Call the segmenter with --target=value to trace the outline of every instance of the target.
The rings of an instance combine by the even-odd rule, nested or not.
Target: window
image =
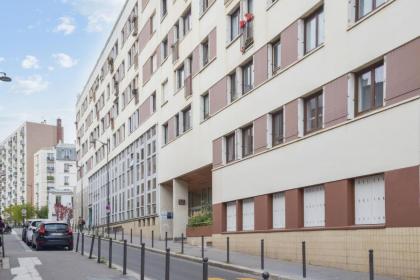
[[[356,20],[363,18],[363,17],[379,7],[379,6],[383,5],[386,1],[387,0],[355,0],[356,2],[355,9],[356,7]]]
[[[206,120],[209,116],[210,112],[209,114],[209,94],[207,93],[202,95],[202,103],[203,115],[202,115],[204,120]]]
[[[250,198],[252,199],[246,199],[242,201],[242,214],[243,228],[244,232],[246,230],[254,230],[254,199]]]
[[[179,114],[176,114],[175,117],[175,133],[176,137],[179,136],[180,132],[180,119]]]
[[[236,231],[236,202],[228,202],[226,205],[226,221],[227,225],[226,230],[229,232]]]
[[[272,146],[275,146],[279,144],[283,143],[283,110],[281,110],[271,114],[272,120]]]
[[[150,33],[152,34],[156,31],[157,25],[157,19],[155,14],[153,14],[150,18],[150,29],[151,27]]]
[[[189,8],[187,12],[182,16],[183,26],[183,35],[185,36],[191,29],[192,28],[191,23],[191,8]]]
[[[151,96],[151,111],[152,113],[156,112],[156,93],[153,93]]]
[[[305,133],[309,133],[316,130],[321,129],[323,124],[323,108],[322,91],[321,91],[306,98],[304,102],[304,117],[305,129]]]
[[[383,174],[379,175],[375,175],[355,179],[354,189],[355,193],[355,224],[385,224],[385,187],[384,178]]]
[[[253,62],[251,61],[242,67],[242,82],[243,86],[242,90],[243,94],[244,94],[253,89],[254,78],[253,71]]]
[[[166,36],[163,40],[161,46],[161,56],[163,59],[164,61],[168,56],[168,37]]]
[[[322,7],[305,19],[304,27],[305,35],[305,45],[304,43],[305,48],[304,52],[305,54],[309,52],[320,45],[324,42],[324,14],[323,7]]]
[[[156,71],[158,66],[157,65],[157,55],[155,52],[151,57],[151,73],[154,73]]]
[[[325,201],[324,186],[315,186],[309,187],[304,189],[304,227],[317,227],[325,225]]]
[[[275,41],[277,42],[272,43],[272,62],[273,68],[272,70],[274,74],[281,66],[281,47],[280,40]]]
[[[248,13],[253,13],[253,0],[246,0],[246,9]]]
[[[226,162],[228,163],[234,161],[236,156],[235,149],[236,144],[235,141],[235,134],[233,133],[225,137],[226,147]]]
[[[200,0],[200,15],[204,13],[208,8],[209,4],[208,2],[210,1],[206,0]]]
[[[230,15],[230,41],[232,41],[237,37],[239,36],[240,32],[239,27],[240,9],[238,6]]]
[[[70,167],[71,165],[67,163],[65,164],[64,165],[64,172],[66,173],[70,172]]]
[[[209,48],[208,39],[201,44],[202,56],[202,66],[206,66],[209,61]]]
[[[188,107],[182,111],[183,121],[183,132],[185,132],[191,129],[191,108],[190,106]]]
[[[238,96],[236,84],[236,72],[233,72],[233,73],[229,75],[230,94],[230,102],[232,102],[238,98]]]
[[[161,17],[163,18],[167,13],[167,0],[161,0]]]
[[[166,144],[168,143],[168,123],[165,123],[165,125],[164,123],[162,127],[163,131],[163,143]]]
[[[361,113],[369,111],[379,107],[383,107],[384,81],[384,66],[382,61],[380,64],[373,65],[357,74],[356,96],[357,106],[357,113]]]
[[[273,194],[272,202],[273,220],[273,228],[285,228],[285,197],[284,193],[275,193],[277,194]]]
[[[253,152],[253,126],[251,125],[242,129],[242,157],[245,157],[251,155]]]
[[[69,176],[64,176],[64,185],[69,185]]]
[[[168,80],[166,80],[166,81],[162,83],[162,104],[166,102],[168,97]]]
[[[181,65],[176,71],[176,89],[182,89],[180,88],[184,87],[185,78],[184,65]]]

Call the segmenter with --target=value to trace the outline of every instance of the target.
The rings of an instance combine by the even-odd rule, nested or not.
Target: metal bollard
[[[201,236],[201,257],[204,258],[204,236]]]
[[[269,275],[270,276],[268,272],[264,272],[263,271],[262,276],[264,280],[269,279]]]
[[[369,251],[369,280],[374,280],[374,260],[373,251],[371,248]]]
[[[95,235],[93,235],[91,239],[91,243],[89,255],[89,259],[93,258],[92,257],[93,250],[95,238]]]
[[[109,241],[109,258],[108,256],[109,260],[108,267],[111,268],[112,266],[112,238],[110,238]]]
[[[5,258],[5,244],[4,235],[2,231],[1,240],[2,254],[2,258]]]
[[[184,235],[182,232],[181,237],[181,254],[184,254]]]
[[[165,280],[169,280],[170,278],[169,279],[170,265],[170,249],[168,248],[166,249],[165,266]]]
[[[152,234],[151,247],[154,248],[154,230],[152,230]]]
[[[143,233],[141,228],[140,230],[140,244],[144,243],[143,242]]]
[[[127,242],[128,241],[124,240],[123,253],[123,275],[126,275],[127,273],[126,268],[127,270]]]
[[[81,246],[81,254],[83,257],[84,253],[84,233],[82,233]]]
[[[145,243],[142,243],[141,246],[141,261],[140,280],[144,280],[145,276]]]
[[[169,233],[165,232],[165,249],[169,248],[168,247],[168,234]]]
[[[97,262],[100,263],[101,257],[101,236],[98,236],[98,251]]]
[[[260,248],[261,252],[260,250],[261,256],[261,270],[264,270],[264,239],[262,239],[261,242],[261,250]]]
[[[79,242],[80,233],[78,231],[77,235],[76,244],[75,252],[78,252]]]
[[[133,243],[132,238],[132,227],[130,230],[130,243]]]
[[[208,280],[208,258],[206,257],[207,258],[203,258],[203,280]]]
[[[302,243],[302,274],[303,278],[306,278],[306,244],[304,240]]]
[[[230,240],[228,236],[226,242],[227,242],[226,246],[227,250],[226,248],[227,255],[227,259],[226,262],[229,263],[230,261]]]

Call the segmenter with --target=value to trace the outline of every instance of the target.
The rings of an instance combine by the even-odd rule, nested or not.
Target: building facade
[[[32,203],[34,192],[34,154],[40,149],[44,147],[53,146],[63,139],[63,127],[59,118],[56,126],[43,123],[26,122],[19,127],[4,140],[0,143],[0,212],[11,205],[26,203]]]
[[[363,260],[370,246],[385,256],[377,262],[380,273],[409,277],[420,276],[420,271],[410,262],[399,266],[386,264],[387,260],[397,261],[401,253],[380,244],[395,244],[397,240],[408,243],[413,239],[395,236],[411,233],[419,243],[420,220],[419,163],[420,120],[419,116],[420,68],[417,57],[420,52],[418,2],[406,0],[350,1],[321,0],[301,1],[204,0],[194,1],[132,1],[127,2],[77,103],[76,123],[78,131],[77,150],[78,160],[83,167],[79,175],[77,200],[79,204],[83,185],[85,217],[90,225],[105,227],[108,214],[112,227],[142,228],[145,235],[153,230],[174,238],[187,234],[192,243],[195,236],[208,235],[214,246],[224,248],[226,235],[236,242],[230,248],[257,254],[259,245],[249,245],[262,238],[266,240],[268,256],[298,261],[301,241],[306,239],[310,249],[320,253],[312,256],[311,263],[363,271],[368,269]],[[212,224],[201,227],[187,227],[191,217],[212,212]],[[420,259],[418,251],[407,250],[407,255]]]
[[[56,207],[66,207],[72,210],[73,191],[76,187],[77,179],[76,154],[74,144],[64,144],[60,143],[54,147],[40,149],[34,156],[34,164],[35,168],[34,177],[34,199],[32,203],[37,209],[48,206],[49,219],[57,218]]]

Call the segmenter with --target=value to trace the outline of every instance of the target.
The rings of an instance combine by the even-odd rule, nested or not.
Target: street
[[[115,243],[113,245],[113,269],[108,268],[108,258],[109,242],[102,239],[101,248],[101,264],[97,264],[97,259],[88,260],[91,239],[86,236],[84,247],[84,256],[80,254],[81,242],[79,245],[79,252],[70,251],[58,249],[48,249],[40,251],[36,251],[29,247],[20,240],[20,232],[17,230],[9,235],[5,235],[5,245],[6,257],[3,262],[3,268],[0,268],[0,280],[7,280],[27,279],[32,280],[53,280],[58,279],[62,280],[89,279],[139,279],[140,265],[140,250],[132,247],[127,247],[127,265],[128,275],[123,277],[121,269],[123,261],[123,245]],[[202,279],[202,265],[198,263],[173,257],[170,259],[170,279],[177,280],[198,279]],[[146,251],[145,262],[146,266],[145,279],[154,280],[165,279],[164,275],[165,271],[165,256],[160,254]],[[216,280],[257,279],[257,277],[217,268],[209,267],[209,279]],[[97,256],[97,240],[95,240],[94,246],[93,255]]]

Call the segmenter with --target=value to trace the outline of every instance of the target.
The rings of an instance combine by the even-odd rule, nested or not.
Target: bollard
[[[204,236],[201,236],[201,256],[203,260],[204,257]]]
[[[141,246],[141,263],[140,280],[144,280],[145,276],[145,243],[142,243]]]
[[[121,238],[122,241],[125,240],[124,228],[122,228],[122,240]]]
[[[81,254],[83,257],[84,253],[84,233],[82,233],[81,246]]]
[[[165,249],[169,248],[168,247],[168,235],[166,231],[165,233]]]
[[[123,251],[123,275],[126,275],[127,274],[126,270],[127,266],[127,242],[128,241],[124,240]]]
[[[92,259],[93,248],[95,239],[95,235],[92,236],[92,237],[90,249],[89,255],[89,259]]]
[[[184,254],[184,235],[182,232],[181,237],[181,254]]]
[[[130,230],[130,243],[133,243],[132,238],[132,227]]]
[[[143,236],[142,229],[140,229],[140,244],[144,243],[143,242]]]
[[[227,258],[226,262],[229,263],[230,261],[230,241],[228,236],[226,242],[227,242],[226,246],[227,244],[226,248],[227,248],[226,250],[227,254]]]
[[[1,244],[2,250],[2,258],[5,258],[5,244],[4,235],[2,231],[0,246]]]
[[[374,280],[374,264],[373,251],[371,248],[369,251],[369,280]]]
[[[269,273],[268,272],[264,272],[263,271],[262,276],[264,280],[269,279]]]
[[[203,258],[203,280],[208,280],[208,258],[206,257],[207,258]]]
[[[114,229],[114,239],[117,240],[117,232],[115,228]]]
[[[262,239],[261,242],[261,252],[260,250],[261,254],[261,270],[264,270],[264,239]]]
[[[169,280],[170,278],[169,279],[170,265],[170,249],[168,248],[166,249],[165,266],[165,280]]]
[[[101,236],[98,236],[98,253],[97,262],[100,263],[101,255]]]
[[[152,230],[152,234],[151,247],[154,248],[154,230]]]
[[[111,268],[112,266],[112,238],[110,238],[109,241],[109,258],[108,256],[109,260],[108,267]]]
[[[303,278],[306,278],[306,244],[304,240],[302,243],[302,274]]]
[[[77,235],[76,244],[75,252],[78,252],[79,240],[80,234],[78,231]]]

